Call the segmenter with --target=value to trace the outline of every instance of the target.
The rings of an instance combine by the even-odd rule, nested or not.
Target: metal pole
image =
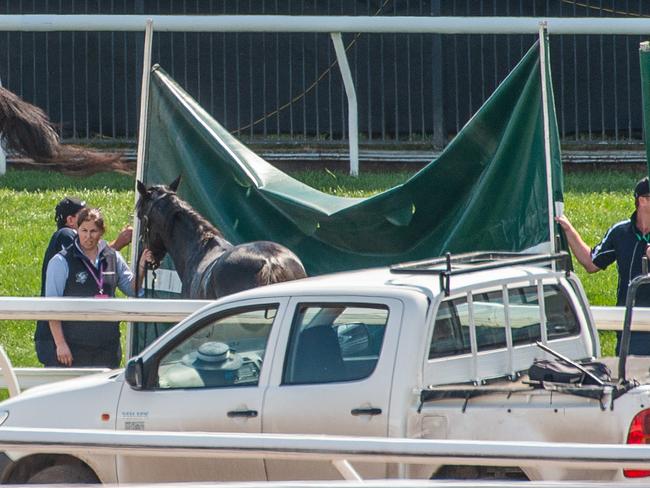
[[[551,148],[550,143],[550,125],[548,103],[547,70],[548,69],[546,55],[546,24],[542,21],[539,26],[540,62],[540,68],[542,99],[543,126],[546,178],[548,213],[549,237],[550,253],[557,253],[556,243],[554,236],[555,232],[554,211],[552,180]],[[553,271],[556,268],[554,260],[551,264]]]
[[[6,172],[6,155],[3,144],[2,138],[0,136],[0,175],[4,175]],[[0,78],[0,87],[2,87],[2,83]]]
[[[358,473],[348,461],[344,459],[338,459],[332,461],[333,466],[336,468],[346,481],[362,481],[361,477]]]
[[[650,43],[647,41],[640,43],[639,54],[641,81],[641,86],[643,115],[643,133],[645,144],[647,173],[650,174]]]
[[[138,200],[137,181],[142,181],[144,172],[144,162],[147,133],[148,104],[149,100],[149,88],[151,69],[151,63],[153,32],[153,21],[147,18],[145,29],[142,80],[141,90],[140,111],[137,152],[135,202]],[[131,245],[131,264],[134,268],[137,276],[139,270],[138,261],[138,253],[139,249],[136,241],[136,245]],[[130,357],[132,344],[132,329],[133,325],[130,321],[127,326],[126,357]],[[136,209],[133,216],[133,235],[136,240],[140,234],[139,229],[140,224]]]
[[[359,172],[358,124],[357,97],[351,72],[342,40],[341,33],[335,32],[330,34],[334,45],[338,63],[343,80],[348,102],[348,125],[350,161],[350,175],[354,176],[358,176]]]

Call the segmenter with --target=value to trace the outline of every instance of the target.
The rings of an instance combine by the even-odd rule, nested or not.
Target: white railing
[[[348,102],[348,131],[350,158],[350,174],[358,176],[359,164],[357,96],[341,37],[341,33],[464,34],[542,34],[542,27],[552,34],[646,35],[650,30],[650,18],[568,18],[546,17],[443,17],[411,16],[388,17],[380,16],[301,16],[279,15],[60,15],[28,14],[24,15],[0,15],[0,31],[37,32],[83,31],[87,32],[144,31],[147,24],[149,44],[154,32],[225,32],[296,33],[328,33],[332,39]],[[145,72],[149,72],[148,63],[144,62]],[[141,124],[145,124],[146,118],[141,115]],[[150,48],[145,49],[145,57]]]
[[[59,31],[144,31],[147,20],[152,19],[156,32],[223,32],[324,33],[340,32],[365,33],[422,33],[455,34],[538,34],[540,23],[545,23],[550,34],[597,34],[620,35],[647,35],[650,31],[650,18],[615,18],[499,17],[437,17],[415,16],[374,17],[364,16],[299,16],[277,15],[55,15],[0,15],[0,31],[44,32]]]
[[[91,321],[130,321],[147,323],[178,322],[204,306],[213,302],[209,300],[136,299],[122,299],[100,300],[88,298],[0,297],[0,320],[45,320],[49,319]],[[107,370],[94,368],[13,368],[20,390],[43,384],[95,373]],[[592,314],[599,330],[621,330],[625,311],[623,307],[592,307]],[[635,308],[632,326],[634,330],[650,331],[650,308]],[[9,383],[4,374],[0,374],[0,388],[7,388]]]
[[[264,434],[191,432],[193,433],[62,429],[42,429],[2,427],[0,431],[0,451],[35,451],[47,453],[65,453],[76,455],[83,453],[155,457],[180,457],[207,458],[216,457],[256,459],[284,459],[330,461],[334,464],[345,462],[348,467],[339,470],[346,479],[361,479],[349,462],[366,462],[414,464],[439,464],[537,467],[541,465],[577,469],[650,469],[650,446],[640,445],[491,441],[445,440],[289,434]]]
[[[0,297],[0,320],[45,320],[49,319],[68,320],[97,320],[155,322],[178,322],[200,308],[214,302],[209,300],[138,299],[122,299],[100,300],[89,298],[52,298],[30,297]],[[624,307],[597,307],[590,307],[598,330],[621,330],[625,311]],[[639,307],[634,309],[633,320],[633,330],[650,331],[650,308]]]
[[[207,300],[136,299],[121,299],[99,300],[92,298],[52,298],[30,297],[0,297],[0,320],[45,320],[54,319],[58,320],[103,321],[171,322],[178,322],[200,308],[214,301]]]

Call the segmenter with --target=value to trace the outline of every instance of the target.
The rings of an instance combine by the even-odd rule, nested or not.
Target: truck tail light
[[[645,409],[638,413],[633,419],[630,425],[627,440],[627,444],[650,444],[650,409]],[[650,470],[635,470],[629,469],[623,471],[624,476],[628,478],[637,478],[650,476]]]

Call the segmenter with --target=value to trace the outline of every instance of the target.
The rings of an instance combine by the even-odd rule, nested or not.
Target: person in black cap
[[[41,296],[45,296],[46,271],[49,262],[53,256],[73,243],[77,234],[77,217],[81,210],[87,207],[86,202],[75,197],[67,196],[55,206],[55,221],[58,229],[51,237],[43,259],[41,274]],[[39,361],[45,366],[58,366],[54,344],[48,321],[37,321],[36,329],[34,337],[35,348]],[[119,250],[130,243],[132,235],[132,227],[127,225],[110,245],[114,250]]]
[[[565,232],[569,246],[577,259],[587,272],[594,273],[606,268],[615,261],[618,269],[617,306],[625,306],[628,287],[631,280],[642,273],[642,258],[646,255],[650,260],[650,183],[647,176],[636,184],[634,191],[635,205],[636,209],[629,219],[617,223],[611,226],[602,239],[594,248],[590,249],[570,222],[564,215],[555,218],[557,222]],[[629,354],[638,355],[650,355],[650,332],[632,331]],[[641,286],[637,291],[636,306],[650,306],[650,286]],[[617,332],[616,354],[618,354],[621,336],[621,332]]]

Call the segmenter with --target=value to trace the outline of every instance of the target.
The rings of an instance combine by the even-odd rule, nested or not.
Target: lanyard
[[[103,266],[100,261],[99,268],[99,279],[94,271],[93,267],[89,266],[86,260],[81,260],[90,273],[98,286],[100,295],[104,293],[103,290],[104,277],[103,276]]]

